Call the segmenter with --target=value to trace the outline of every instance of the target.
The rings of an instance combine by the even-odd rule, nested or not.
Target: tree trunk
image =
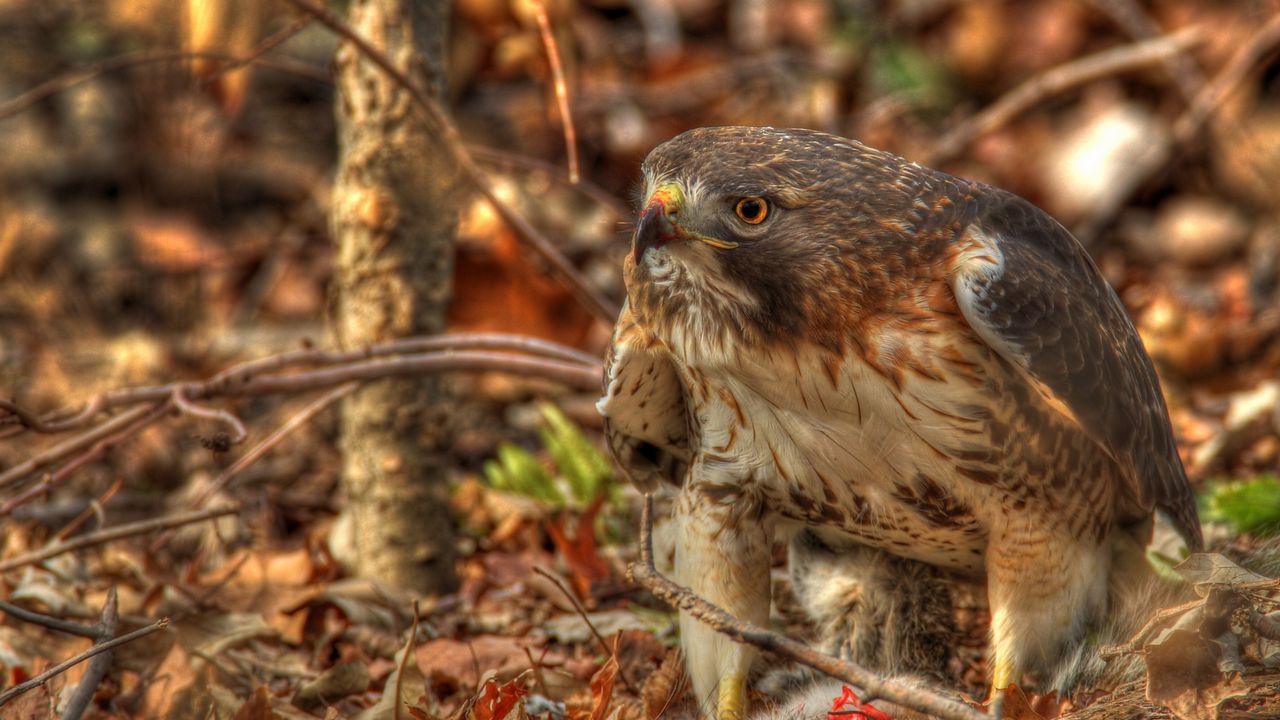
[[[443,331],[451,291],[456,223],[455,171],[405,91],[346,42],[336,56],[339,159],[333,197],[332,229],[338,248],[331,321],[339,345],[347,349],[399,337]],[[449,509],[446,473],[450,435],[444,386],[437,378],[383,380],[363,388],[345,401],[340,429],[346,502],[340,523],[348,544],[338,555],[355,573],[417,593],[444,592],[456,587],[454,535]],[[352,0],[348,14],[351,27],[387,55],[408,76],[439,97],[444,86],[443,59],[448,17],[448,0]]]

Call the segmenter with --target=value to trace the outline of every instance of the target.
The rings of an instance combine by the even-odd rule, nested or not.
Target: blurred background
[[[1162,377],[1180,447],[1217,546],[1249,550],[1276,532],[1280,514],[1280,59],[1280,4],[1272,0],[455,0],[449,3],[441,100],[498,196],[537,227],[604,297],[618,303],[640,161],[651,147],[690,127],[729,124],[797,126],[829,131],[1024,195],[1077,233],[1130,310]],[[45,413],[112,389],[206,378],[240,361],[329,343],[336,253],[330,218],[339,147],[334,62],[341,38],[286,1],[0,0],[0,396]],[[156,424],[63,476],[52,492],[3,506],[6,558],[40,547],[71,522],[79,530],[189,507],[212,492],[247,509],[160,547],[141,541],[7,574],[4,595],[53,613],[95,620],[111,584],[135,623],[165,614],[193,619],[174,637],[125,652],[91,711],[149,718],[202,707],[230,713],[265,686],[264,706],[353,714],[376,704],[407,626],[406,603],[352,582],[332,559],[331,525],[342,503],[338,419],[323,414],[229,484],[212,483],[236,458],[193,419]],[[542,696],[588,707],[601,652],[556,587],[532,568],[557,567],[609,632],[628,629],[635,713],[645,714],[645,673],[669,681],[670,614],[628,596],[620,564],[633,555],[635,504],[602,454],[593,393],[519,375],[491,373],[449,378],[454,429],[442,458],[452,491],[461,590],[436,609],[416,655],[440,717],[465,701],[487,669],[507,681],[529,667],[546,670]],[[482,196],[461,192],[448,331],[522,333],[603,356],[611,328],[581,305]],[[10,624],[0,628],[0,660],[7,686],[76,651],[71,642]],[[260,437],[300,410],[306,398],[273,396],[240,399],[230,406]],[[297,703],[297,687],[352,661],[366,668],[347,691]],[[64,438],[12,433],[0,439],[0,470],[14,467]],[[581,181],[573,183],[548,49],[561,61]],[[981,629],[962,679],[981,687]],[[213,653],[210,641],[248,636]]]

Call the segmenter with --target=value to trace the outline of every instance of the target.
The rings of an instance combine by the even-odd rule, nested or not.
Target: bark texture
[[[408,95],[348,42],[337,53],[339,161],[333,196],[332,228],[338,247],[331,320],[338,344],[347,349],[403,336],[442,332],[450,297],[457,216],[456,173]],[[456,586],[454,538],[445,476],[450,435],[445,386],[435,378],[378,381],[345,400],[341,427],[346,503],[340,522],[349,543],[340,556],[358,574],[417,593],[445,592]],[[440,97],[443,86],[442,62],[448,19],[448,0],[352,0],[348,20],[354,30],[386,53],[409,77]]]

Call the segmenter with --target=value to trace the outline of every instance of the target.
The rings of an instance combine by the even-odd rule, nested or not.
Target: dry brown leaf
[[[592,707],[587,720],[604,720],[613,694],[613,690],[619,670],[619,665],[615,653],[609,659],[592,678],[590,684],[592,699]]]
[[[522,699],[528,694],[528,687],[522,683],[520,678],[504,683],[499,682],[495,677],[490,676],[486,679],[477,695],[465,705],[463,716],[470,720],[526,720]]]
[[[548,523],[548,531],[553,542],[571,571],[571,578],[580,598],[589,605],[594,601],[592,590],[595,585],[608,579],[612,573],[610,566],[599,554],[595,534],[595,519],[606,498],[602,496],[592,502],[577,519],[575,534],[570,538],[566,529],[567,513],[562,513]]]
[[[1196,590],[1202,597],[1208,595],[1212,586],[1232,586],[1263,581],[1268,581],[1267,577],[1242,568],[1221,554],[1215,553],[1195,553],[1186,558],[1174,568],[1184,579],[1193,584]]]
[[[1178,695],[1169,699],[1163,704],[1181,720],[1218,720],[1222,704],[1229,700],[1248,694],[1249,688],[1241,677],[1237,676],[1227,682],[1223,682],[1204,688],[1188,688]]]
[[[55,717],[52,692],[56,692],[56,688],[52,682],[36,687],[20,695],[5,705],[5,716],[16,718],[51,718]]]
[[[679,649],[673,648],[668,651],[660,667],[646,679],[641,691],[646,717],[653,718],[665,715],[668,709],[687,698],[689,686],[682,655]]]
[[[416,652],[417,664],[426,676],[469,688],[476,688],[484,674],[492,672],[500,682],[511,679],[527,668],[529,663],[524,644],[518,638],[490,635],[481,635],[462,641],[445,638],[435,639],[421,645]],[[549,666],[557,664],[556,658],[544,658],[543,664]],[[475,673],[478,666],[479,676]]]
[[[147,687],[143,700],[141,716],[146,717],[166,717],[172,708],[176,697],[182,692],[194,685],[198,678],[192,667],[190,656],[180,643],[174,642],[158,669],[152,681]]]
[[[272,707],[272,699],[265,685],[261,685],[239,709],[234,716],[234,720],[282,720],[282,716],[274,711]]]
[[[1043,716],[1035,710],[1025,693],[1017,685],[1011,685],[1005,692],[1003,714],[1004,720],[1046,720]]]

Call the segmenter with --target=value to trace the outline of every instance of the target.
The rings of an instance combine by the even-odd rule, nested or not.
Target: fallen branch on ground
[[[97,688],[110,668],[113,655],[111,649],[97,654],[91,661],[75,692],[67,703],[60,720],[79,720],[95,695]],[[102,614],[97,637],[98,643],[107,643],[115,637],[119,620],[118,604],[116,588],[114,586],[109,590]]]
[[[94,645],[87,650],[31,678],[0,693],[0,707],[19,695],[44,683],[75,666],[101,653],[110,651],[115,648],[167,628],[171,622],[167,617],[152,624],[114,639]]]
[[[12,402],[0,401],[0,410],[6,410],[26,429],[44,433],[64,432],[84,427],[108,410],[129,409],[0,473],[0,488],[11,486],[56,463],[68,461],[36,485],[0,506],[0,514],[6,513],[64,481],[67,475],[175,409],[226,423],[239,433],[244,424],[230,412],[200,408],[192,403],[219,397],[242,397],[324,390],[349,383],[361,383],[384,378],[451,372],[506,372],[555,381],[579,390],[599,390],[601,374],[600,360],[575,349],[543,340],[515,335],[478,333],[408,338],[350,351],[312,350],[292,351],[239,364],[203,381],[190,381],[115,390],[95,396],[79,407],[41,415]]]
[[[38,550],[5,560],[0,561],[0,573],[37,563],[65,553],[105,543],[154,531],[196,523],[238,513],[239,507],[230,506],[192,512],[186,512],[130,523],[105,528],[64,541],[54,542]]]

